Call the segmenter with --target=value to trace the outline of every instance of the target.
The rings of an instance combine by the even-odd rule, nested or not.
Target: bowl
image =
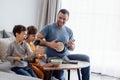
[[[59,66],[61,63],[62,65],[62,60],[60,59],[52,59],[51,62],[55,68],[56,67]]]

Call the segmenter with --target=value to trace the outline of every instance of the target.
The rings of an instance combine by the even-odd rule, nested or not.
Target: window
[[[120,58],[120,5],[119,7],[120,0],[75,0],[62,0],[62,8],[65,8],[69,10],[70,12],[70,18],[67,24],[66,25],[70,27],[73,30],[76,41],[76,48],[74,52],[75,53],[81,53],[89,55],[91,60],[91,71],[96,72],[100,72],[100,73],[118,77],[120,78],[120,64],[116,63],[119,61],[120,61],[119,56]],[[110,72],[105,72],[108,71]]]

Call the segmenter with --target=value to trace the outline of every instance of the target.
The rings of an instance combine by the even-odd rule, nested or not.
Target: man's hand
[[[75,45],[73,40],[69,40],[66,44],[69,50],[73,51],[75,49]]]
[[[50,42],[46,42],[46,45],[51,48],[56,50],[59,46],[59,44],[57,44],[56,40],[54,40]]]

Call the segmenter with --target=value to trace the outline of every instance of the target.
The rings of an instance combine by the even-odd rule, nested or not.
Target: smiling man
[[[69,59],[74,60],[80,60],[89,62],[89,57],[87,55],[79,54],[70,54],[69,50],[72,51],[73,51],[75,47],[73,33],[71,29],[65,25],[69,18],[69,11],[65,9],[61,9],[58,13],[56,22],[52,24],[47,25],[43,28],[38,36],[38,37],[41,41],[42,45],[43,45],[47,47],[46,49],[46,53],[48,58],[51,57],[57,57],[64,58],[66,55]],[[82,80],[89,80],[90,66],[89,67],[81,69],[82,76]],[[65,80],[64,76],[63,78],[64,71],[62,70],[57,70],[59,71],[54,71],[52,76],[53,76],[58,79],[61,80]],[[64,45],[65,46],[64,51],[60,52],[62,53],[56,51],[56,49],[60,47],[58,43],[57,45],[57,42],[62,42]],[[44,39],[45,39],[45,41],[41,40]]]

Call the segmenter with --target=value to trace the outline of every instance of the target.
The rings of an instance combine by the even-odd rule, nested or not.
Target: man
[[[45,41],[41,40],[41,43],[47,47],[46,49],[46,53],[48,58],[51,57],[58,57],[62,58],[66,56],[70,59],[73,60],[81,60],[90,62],[89,61],[89,57],[85,55],[79,54],[72,54],[72,56],[69,52],[69,50],[73,51],[75,47],[74,41],[73,34],[72,30],[66,26],[65,25],[66,21],[67,22],[69,18],[69,12],[65,9],[61,9],[58,13],[56,22],[52,24],[46,25],[43,29],[38,36],[39,39],[45,39]],[[81,70],[82,76],[82,80],[89,80],[90,68],[91,67],[86,67],[88,68],[82,68]],[[54,77],[60,80],[65,80],[63,76],[64,71],[62,70],[58,70],[60,71],[54,71],[53,74]],[[64,51],[60,52],[58,52],[55,50],[59,48],[59,44],[56,43],[60,41],[61,43],[62,41],[64,45],[65,43],[65,47]]]

